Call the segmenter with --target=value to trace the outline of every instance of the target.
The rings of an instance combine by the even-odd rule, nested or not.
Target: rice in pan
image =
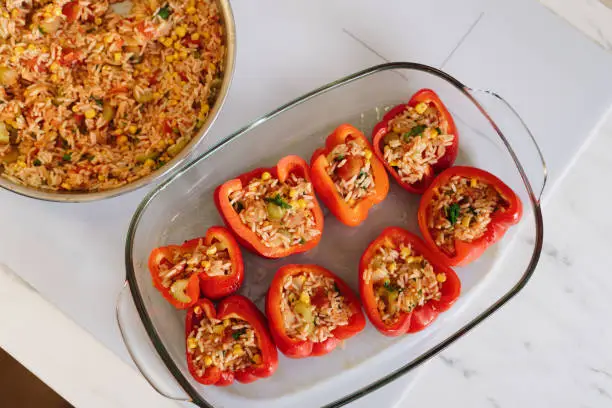
[[[129,183],[154,171],[180,152],[205,121],[221,81],[225,48],[219,12],[213,0],[132,0],[121,14],[115,13],[110,0],[7,0],[0,3],[0,174],[20,184],[51,190],[91,191],[110,189]]]

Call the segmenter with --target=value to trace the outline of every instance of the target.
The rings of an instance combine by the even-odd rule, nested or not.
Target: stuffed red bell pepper
[[[384,200],[389,190],[389,182],[384,166],[372,152],[372,147],[366,138],[359,130],[348,124],[342,124],[327,137],[325,148],[316,149],[311,159],[312,182],[316,191],[321,199],[330,210],[340,221],[349,226],[357,226],[367,218],[369,209],[374,205]]]
[[[323,228],[323,214],[314,194],[307,163],[298,156],[287,156],[280,160],[275,168],[259,168],[228,181],[217,188],[215,192],[215,202],[220,213],[226,224],[232,231],[240,243],[250,250],[264,257],[271,258],[281,258],[292,254],[304,252],[316,246],[320,240]]]
[[[222,227],[211,227],[207,231],[205,236],[187,241],[181,245],[171,245],[154,249],[150,255],[148,264],[154,285],[171,304],[178,308],[186,308],[194,304],[199,298],[201,293],[208,298],[217,299],[228,295],[236,291],[242,284],[244,277],[244,268],[241,252],[237,243],[229,231]]]
[[[456,266],[466,265],[481,256],[487,247],[500,240],[511,225],[518,223],[522,215],[522,203],[516,194],[497,177],[481,169],[457,166],[447,169],[438,176],[421,198],[418,214],[419,227],[427,244],[447,265]]]
[[[277,272],[268,291],[266,301],[266,311],[270,324],[270,331],[279,350],[287,356],[293,358],[302,358],[310,356],[319,356],[329,353],[342,341],[355,335],[365,328],[365,319],[358,298],[344,281],[325,268],[315,265],[300,265],[294,264],[281,267]]]
[[[389,336],[397,336],[422,330],[436,319],[439,314],[449,309],[460,294],[461,284],[455,272],[444,264],[440,258],[431,252],[418,237],[400,227],[387,227],[368,247],[361,258],[359,272],[360,292],[366,313],[371,323],[383,334]]]
[[[218,305],[216,311],[211,301],[203,298],[188,310],[186,318],[186,354],[188,368],[195,380],[206,385],[226,386],[233,383],[234,379],[242,383],[249,383],[261,378],[270,377],[275,371],[278,364],[278,353],[268,330],[265,317],[249,299],[239,295],[233,295],[222,300]]]
[[[386,114],[381,122],[376,125],[373,131],[373,144],[375,153],[402,188],[413,193],[422,194],[429,185],[437,173],[451,166],[455,161],[458,151],[459,136],[454,121],[452,117],[436,93],[428,89],[422,89],[412,96],[408,103],[396,106]]]

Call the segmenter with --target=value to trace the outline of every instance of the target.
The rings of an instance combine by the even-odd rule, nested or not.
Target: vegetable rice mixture
[[[327,158],[330,165],[327,170],[338,192],[341,196],[349,205],[353,205],[359,200],[373,194],[375,185],[370,162],[372,155],[371,151],[349,136],[343,144],[338,145],[329,153]]]
[[[198,243],[192,250],[188,251],[179,246],[175,246],[171,248],[170,253],[171,259],[165,259],[160,262],[159,272],[163,286],[170,289],[171,293],[180,301],[189,302],[190,300],[184,298],[188,280],[193,274],[202,272],[209,276],[225,276],[232,273],[232,264],[228,250],[222,242],[216,242],[209,246],[204,245],[201,239]]]
[[[383,151],[385,161],[397,171],[403,182],[412,184],[420,181],[429,170],[429,166],[433,165],[444,156],[447,147],[452,145],[455,136],[451,134],[444,134],[442,129],[447,127],[441,123],[440,112],[433,104],[422,102],[413,107],[409,106],[404,112],[389,121],[388,132],[383,139]]]
[[[424,305],[430,300],[439,300],[441,296],[441,287],[446,280],[446,275],[442,273],[436,274],[430,262],[412,250],[411,245],[404,245],[403,243],[398,246],[389,241],[385,245],[380,247],[377,254],[373,257],[366,272],[367,279],[372,281],[378,310],[382,320],[387,324],[393,324],[401,313],[410,313],[415,307]]]
[[[211,367],[216,367],[223,371],[236,371],[262,362],[262,357],[253,327],[245,320],[238,318],[227,318],[223,320],[211,319],[204,316],[199,325],[195,327],[187,337],[187,348],[188,358],[192,359],[199,376],[203,375],[206,368]],[[204,311],[197,305],[193,313],[200,316]]]
[[[434,192],[431,203],[428,209],[428,226],[435,241],[442,251],[451,256],[455,255],[455,240],[471,242],[483,236],[491,220],[491,216],[496,212],[508,207],[508,204],[494,187],[476,178],[470,178],[459,176],[454,176],[449,181]]]
[[[281,309],[284,319],[284,323],[287,336],[301,340],[307,340],[315,342],[322,342],[333,336],[332,331],[340,326],[346,326],[353,313],[332,278],[308,272],[286,276],[283,283]]]
[[[225,49],[218,7],[210,0],[137,0],[111,5],[112,0],[5,0],[0,3],[0,174],[16,182],[51,190],[93,191],[118,187],[151,173],[180,152],[204,123],[219,87]]]
[[[242,190],[232,192],[229,198],[231,204],[243,223],[256,233],[266,247],[289,247],[306,243],[319,235],[320,231],[316,229],[315,219],[312,210],[315,206],[312,184],[304,179],[292,174],[283,184],[268,172],[264,172],[260,177],[253,178]]]

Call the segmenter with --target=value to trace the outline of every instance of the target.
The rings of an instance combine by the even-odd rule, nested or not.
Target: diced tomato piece
[[[75,0],[68,3],[63,6],[62,10],[62,14],[63,14],[67,17],[67,21],[69,22],[73,22],[76,20],[78,15],[79,9],[78,1]]]

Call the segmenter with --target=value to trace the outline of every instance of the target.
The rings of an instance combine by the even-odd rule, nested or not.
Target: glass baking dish
[[[416,63],[399,62],[375,66],[322,87],[254,121],[184,167],[146,196],[132,219],[126,242],[127,285],[119,298],[117,314],[120,327],[129,351],[143,374],[156,389],[168,397],[190,401],[202,407],[261,407],[314,406],[339,407],[381,387],[418,366],[466,333],[518,293],[533,274],[542,248],[543,228],[540,199],[546,179],[544,160],[534,138],[515,111],[502,99],[491,92],[470,89],[449,75],[434,68]],[[223,224],[213,203],[213,191],[217,185],[255,167],[274,165],[281,156],[298,154],[307,160],[330,132],[341,123],[351,123],[369,136],[374,125],[390,107],[407,100],[420,88],[430,88],[437,92],[454,117],[460,136],[460,151],[457,162],[486,169],[504,180],[521,198],[524,208],[523,220],[477,261],[456,270],[462,282],[462,293],[457,303],[423,332],[387,339],[369,324],[364,331],[327,356],[298,360],[280,357],[278,370],[272,377],[249,384],[236,384],[229,387],[205,387],[196,382],[188,372],[185,359],[184,314],[167,303],[152,285],[147,265],[148,255],[153,248],[203,235],[209,226]],[[239,292],[250,298],[263,310],[263,300],[269,283],[278,267],[288,263],[317,263],[337,273],[357,292],[357,272],[359,257],[368,244],[385,226],[398,225],[418,233],[416,218],[419,196],[408,193],[392,181],[389,196],[371,211],[367,221],[355,229],[344,226],[326,211],[324,234],[320,244],[310,252],[278,260],[266,260],[245,252],[245,283]],[[132,299],[149,338],[135,335],[137,320],[126,316]]]

